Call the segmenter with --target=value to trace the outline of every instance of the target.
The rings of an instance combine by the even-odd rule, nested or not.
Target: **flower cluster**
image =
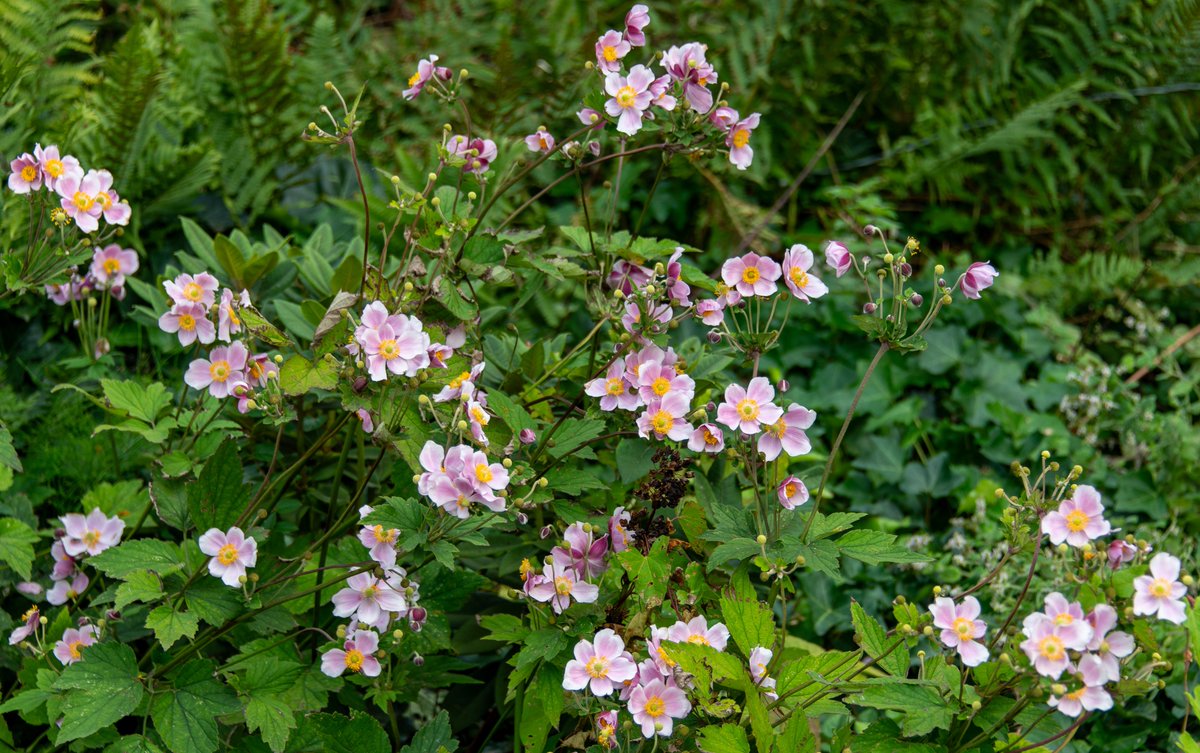
[[[415,478],[418,491],[436,505],[455,517],[468,518],[473,505],[480,504],[496,513],[505,510],[506,489],[509,483],[508,469],[504,463],[490,462],[485,453],[462,443],[447,449],[432,441],[427,441],[418,457],[424,472]]]
[[[563,542],[552,550],[551,555],[545,559],[541,574],[536,572],[528,560],[522,561],[521,572],[525,593],[536,601],[549,604],[555,613],[562,613],[573,602],[594,603],[600,590],[592,581],[602,575],[608,569],[607,558],[609,554],[625,551],[634,541],[634,533],[626,528],[631,516],[623,507],[618,507],[610,518],[606,530],[600,530],[587,523],[575,522],[565,529]]]
[[[371,381],[386,381],[389,374],[414,377],[420,369],[431,366],[431,340],[419,319],[402,314],[391,314],[383,302],[375,301],[365,307],[348,349],[352,355],[363,355]]]
[[[103,248],[95,247],[92,261],[86,273],[81,278],[78,269],[72,271],[66,283],[49,283],[45,285],[45,294],[56,305],[63,306],[83,300],[90,291],[97,290],[106,291],[117,301],[123,300],[125,296],[125,277],[135,274],[140,267],[138,253],[134,249],[123,248],[118,244],[111,244]]]
[[[52,219],[63,224],[70,218],[83,233],[97,232],[102,217],[107,224],[122,226],[128,224],[131,214],[129,203],[121,199],[113,186],[113,177],[110,171],[90,169],[85,172],[78,159],[69,155],[62,155],[56,144],[45,148],[38,143],[32,153],[25,153],[10,162],[9,189],[18,194],[26,195],[38,192],[44,188],[57,196],[59,206],[57,218],[52,212]]]

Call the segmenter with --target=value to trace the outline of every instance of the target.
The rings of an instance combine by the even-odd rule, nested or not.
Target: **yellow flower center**
[[[81,211],[89,211],[94,204],[93,198],[84,192],[78,191],[74,193],[72,200],[77,209]]]
[[[106,273],[110,275],[116,275],[120,270],[120,263],[117,259],[109,258],[103,262],[102,266]]]
[[[1065,516],[1068,529],[1073,532],[1080,532],[1084,530],[1089,521],[1089,516],[1081,510],[1074,510]]]
[[[736,411],[743,420],[754,420],[759,414],[759,406],[756,401],[748,398],[745,398],[736,404]]]
[[[610,62],[617,60],[617,51],[613,46],[605,45],[602,49],[602,54],[605,61]]]
[[[1066,611],[1055,616],[1054,621],[1056,625],[1063,626],[1071,625],[1076,619]]]
[[[240,326],[240,321],[236,314],[236,312],[232,305],[226,305],[225,312],[232,326],[236,327]]]
[[[653,696],[647,699],[645,706],[645,712],[654,719],[665,714],[665,702],[660,696]]]
[[[27,165],[22,168],[20,175],[22,179],[27,182],[33,181],[37,175],[37,168],[31,165]]]
[[[973,621],[964,617],[959,617],[954,620],[952,630],[963,640],[968,640],[973,638],[974,626]]]
[[[718,438],[707,428],[703,428],[703,438],[706,445],[711,446],[716,446],[719,442]]]
[[[782,438],[786,431],[787,426],[784,418],[782,416],[780,420],[768,427],[768,431],[773,434],[778,438]]]
[[[1062,639],[1055,635],[1051,635],[1042,639],[1038,644],[1038,650],[1041,656],[1053,661],[1058,661],[1065,657],[1064,645]]]
[[[535,570],[528,558],[524,558],[521,563],[519,569],[519,573],[522,581],[528,580],[529,575]]]
[[[795,482],[790,482],[784,486],[784,495],[789,499],[794,496],[797,492],[797,488]]]
[[[594,678],[603,678],[607,676],[609,665],[609,661],[602,657],[597,656],[589,660],[585,665],[585,669],[590,676]]]
[[[190,282],[183,287],[182,292],[183,296],[189,301],[198,302],[202,300],[204,293],[203,289],[198,283]]]
[[[397,529],[383,529],[382,525],[374,525],[373,532],[374,537],[378,543],[393,543],[395,540],[398,533]]]
[[[809,275],[798,267],[793,267],[789,272],[789,277],[795,286],[802,289],[808,285],[809,281]]]
[[[710,645],[709,641],[705,635],[701,634],[693,634],[688,637],[687,642],[696,645],[702,645],[706,646]]]
[[[757,267],[744,267],[742,274],[742,281],[750,284],[754,284],[760,279],[761,275]]]
[[[108,210],[112,205],[112,200],[109,193],[103,191],[96,193],[95,200],[101,207],[103,209]]]
[[[231,544],[226,544],[220,548],[217,554],[217,559],[220,564],[228,566],[234,564],[238,558],[237,548]]]
[[[100,535],[99,531],[91,530],[85,533],[82,538],[82,541],[89,546],[99,543]]]
[[[489,416],[479,407],[472,407],[470,412],[475,421],[481,425],[486,426],[490,420]]]
[[[653,416],[650,422],[652,427],[657,434],[667,434],[673,426],[674,418],[671,414],[663,410],[659,410]]]
[[[572,592],[573,586],[573,582],[569,577],[563,576],[557,576],[555,579],[555,589],[557,594],[561,596],[567,596]]]
[[[347,651],[344,659],[346,667],[353,672],[359,672],[362,668],[364,660],[364,656],[361,651],[354,649]]]
[[[38,610],[36,606],[32,607],[23,614],[21,618],[21,622],[28,622],[33,616],[37,614]]]
[[[71,657],[76,660],[81,658],[80,648],[83,646],[83,641],[73,641],[68,644],[68,649]]]
[[[659,378],[655,379],[651,386],[652,390],[657,396],[661,397],[667,393],[670,389],[670,380],[660,376]]]
[[[409,87],[416,86],[419,82],[421,77],[419,71],[415,72],[409,77],[408,82]]]
[[[751,133],[749,130],[741,129],[733,133],[732,142],[735,148],[741,148],[746,146],[750,139]]]
[[[1078,701],[1082,698],[1083,694],[1086,689],[1085,687],[1081,687],[1074,691],[1065,694],[1065,698]]]
[[[226,361],[215,361],[210,366],[210,375],[213,381],[224,383],[229,377],[231,373],[230,364]]]
[[[606,381],[606,392],[608,395],[617,396],[621,395],[625,393],[624,383],[621,378],[611,378]]]
[[[378,352],[384,359],[388,361],[396,359],[399,355],[397,343],[394,339],[388,339],[380,342],[378,348]]]
[[[624,108],[629,108],[634,106],[636,101],[637,93],[633,87],[627,85],[620,88],[615,96],[615,98],[619,105]]]
[[[659,658],[669,667],[674,667],[676,663],[667,653],[664,649],[660,646],[657,651]]]
[[[449,382],[448,385],[451,389],[460,389],[464,382],[466,382],[470,377],[470,371],[464,371]]]
[[[64,165],[60,160],[52,159],[45,162],[45,170],[51,177],[56,178],[60,177],[64,171]]]
[[[257,361],[250,361],[247,368],[249,374],[251,378],[257,380],[261,379],[264,373],[262,365]]]
[[[487,464],[480,463],[475,466],[475,477],[481,482],[486,483],[492,481],[494,475],[490,468]]]
[[[460,494],[456,500],[456,506],[460,509],[469,509],[473,503],[466,496]]]
[[[1156,597],[1163,598],[1169,597],[1171,590],[1171,582],[1163,578],[1155,578],[1152,583],[1150,589],[1151,594]]]

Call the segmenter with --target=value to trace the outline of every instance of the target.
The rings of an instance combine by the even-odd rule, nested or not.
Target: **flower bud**
[[[652,296],[656,293],[656,289],[654,285],[649,284],[644,287],[646,295]]]
[[[469,427],[468,421],[460,419],[457,423],[457,429],[460,431],[466,431]]]
[[[787,379],[782,379],[777,382],[776,388],[778,392],[783,393],[787,392],[790,388],[790,383]]]
[[[355,380],[353,384],[353,390],[357,393],[361,393],[366,387],[368,382],[367,378],[363,376],[358,376]]]
[[[540,532],[540,538],[544,540],[550,537],[553,533],[553,529],[551,525],[545,525]]]
[[[932,589],[932,593],[936,596],[940,596],[944,589],[939,585],[935,585]]]
[[[344,638],[347,632],[347,625],[339,625],[336,631],[337,638]]]
[[[238,583],[243,585],[247,583],[248,579],[246,575],[240,575],[242,576],[238,576]]]
[[[940,276],[944,274],[945,270],[944,265],[938,264],[934,266],[934,271],[936,275]]]
[[[922,633],[927,637],[933,636],[934,632],[933,627],[928,625],[923,628]]]
[[[549,483],[546,478],[542,477],[537,480],[536,483],[539,488],[545,488]]]
[[[1055,683],[1051,685],[1051,692],[1056,695],[1061,696],[1065,694],[1067,690],[1066,686],[1060,683]]]
[[[524,428],[519,433],[519,441],[523,444],[527,445],[532,444],[536,441],[536,434],[532,429]]]
[[[717,407],[714,401],[709,401],[705,406],[705,410],[710,413],[716,411]]]
[[[942,301],[943,305],[950,305],[952,301],[952,296],[948,293],[943,296]]]
[[[413,665],[419,667],[423,666],[425,662],[424,658],[418,653],[414,653],[411,659]]]
[[[1057,551],[1061,554],[1066,554],[1070,549],[1069,545],[1064,542],[1057,546]]]
[[[877,305],[872,302],[866,302],[863,307],[863,313],[869,315],[874,314],[877,309]]]
[[[864,235],[868,237],[880,233],[879,228],[873,225],[869,224],[863,228]]]
[[[759,534],[756,538],[756,542],[761,546],[767,544],[767,537],[763,534]]]
[[[893,263],[894,259],[893,255],[890,253],[885,253],[883,259],[885,263],[889,265]]]
[[[972,710],[976,712],[980,711],[982,707],[981,701],[977,699],[977,700],[973,701],[971,705]]]
[[[901,263],[899,266],[899,272],[902,276],[907,278],[912,276],[913,272],[911,265],[907,263]]]
[[[714,330],[709,330],[706,334],[706,339],[712,344],[718,344],[721,340],[721,334]]]
[[[518,524],[523,525],[528,524],[529,520],[528,516],[522,512],[518,512],[515,517]]]
[[[1193,577],[1189,574],[1184,574],[1180,580],[1185,586],[1190,587],[1194,585],[1195,581]]]

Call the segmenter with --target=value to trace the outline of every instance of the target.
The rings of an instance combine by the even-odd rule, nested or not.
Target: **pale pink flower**
[[[649,283],[653,276],[652,270],[644,266],[619,258],[613,265],[612,269],[606,279],[606,284],[611,288],[620,290],[628,296],[635,288],[640,288]]]
[[[185,304],[192,303],[210,307],[215,303],[215,294],[219,286],[219,280],[205,271],[194,276],[186,273],[180,275],[175,279],[164,282],[164,287],[169,297],[177,304]]]
[[[1047,702],[1049,706],[1070,717],[1077,717],[1084,711],[1102,711],[1111,709],[1113,705],[1112,697],[1103,687],[1105,680],[1104,671],[1100,666],[1099,660],[1093,655],[1083,655],[1078,664],[1078,675],[1084,685],[1061,696],[1051,696]]]
[[[58,147],[54,144],[43,149],[40,144],[35,145],[34,156],[42,172],[43,183],[49,190],[57,190],[59,181],[68,178],[72,178],[77,181],[84,177],[84,172],[77,158],[69,155],[61,156]]]
[[[790,476],[781,482],[777,489],[777,498],[783,508],[791,510],[806,503],[809,498],[809,491],[803,481],[794,476]]]
[[[592,125],[591,130],[601,130],[606,126],[606,121],[600,112],[586,107],[576,112],[577,117],[583,125]]]
[[[540,602],[549,603],[555,613],[561,613],[570,606],[572,599],[581,603],[594,603],[598,596],[598,587],[581,579],[573,568],[563,568],[554,563],[545,564],[541,576],[533,576],[526,582],[526,590],[530,597]],[[537,578],[535,583],[532,578]]]
[[[1136,646],[1133,637],[1123,631],[1112,631],[1118,623],[1118,614],[1114,608],[1105,604],[1097,604],[1086,617],[1094,632],[1092,641],[1088,644],[1087,649],[1095,654],[1106,681],[1116,682],[1120,680],[1120,659],[1130,656]]]
[[[636,47],[644,46],[646,42],[645,35],[643,30],[650,22],[649,8],[643,4],[635,4],[626,15],[624,36],[630,45]]]
[[[990,287],[998,275],[998,271],[988,262],[975,262],[970,265],[959,281],[959,288],[967,298],[979,300],[981,291]]]
[[[247,359],[246,366],[246,375],[249,386],[260,387],[265,387],[270,380],[272,374],[278,375],[279,368],[268,354],[254,354]]]
[[[450,154],[464,159],[465,163],[462,168],[463,172],[481,174],[486,173],[497,156],[497,148],[495,142],[489,139],[474,138],[469,140],[464,135],[454,135],[447,141],[447,149]]]
[[[652,81],[649,87],[649,91],[651,95],[651,104],[664,110],[669,111],[673,111],[677,104],[677,100],[671,93],[673,83],[670,75],[663,75]],[[647,113],[647,117],[653,119],[653,113]]]
[[[669,629],[664,627],[652,626],[647,639],[646,651],[649,657],[639,665],[639,676],[632,685],[648,683],[656,679],[662,680],[667,684],[674,685],[674,670],[676,663],[670,656],[668,650],[662,646],[664,642],[671,643],[668,635]],[[630,687],[622,693],[621,699],[626,701],[634,688]]]
[[[658,361],[641,362],[638,368],[638,388],[639,396],[646,404],[656,399],[662,399],[671,394],[684,394],[689,401],[694,397],[695,389],[695,382],[689,375],[677,373],[675,367],[665,365]]]
[[[704,452],[712,454],[720,453],[725,447],[723,431],[713,423],[703,423],[694,429],[688,441],[688,448],[695,452]]]
[[[346,587],[334,594],[331,600],[334,606],[333,615],[340,617],[348,617],[353,616],[365,624],[377,623],[385,613],[407,613],[408,605],[404,596],[390,584],[370,573],[360,573],[346,580]]]
[[[597,741],[601,746],[610,750],[619,746],[618,737],[617,724],[618,718],[616,710],[608,710],[597,715],[596,722],[596,731]]]
[[[1070,602],[1060,592],[1053,592],[1044,597],[1045,616],[1053,622],[1058,629],[1058,633],[1064,640],[1068,648],[1075,650],[1083,650],[1093,637],[1093,631],[1091,625],[1086,621],[1081,604],[1077,602]]]
[[[111,244],[103,249],[95,248],[90,270],[91,276],[100,284],[106,286],[119,286],[123,284],[126,275],[132,275],[139,269],[139,263],[138,254],[133,249],[122,249],[118,244]]]
[[[730,258],[723,263],[721,271],[722,280],[729,287],[737,290],[740,295],[747,297],[759,296],[766,297],[774,294],[777,290],[776,282],[783,272],[779,264],[768,257],[761,256],[754,252],[749,252],[743,256]]]
[[[757,447],[768,461],[774,461],[784,451],[790,458],[806,454],[811,451],[811,444],[804,430],[812,426],[816,417],[816,413],[793,402],[786,412],[774,423],[764,426],[762,435],[759,439]]]
[[[773,691],[776,686],[776,680],[767,675],[767,669],[773,657],[773,651],[765,647],[760,646],[752,649],[748,658],[749,666],[754,683],[765,691],[765,696],[772,701],[779,697]]]
[[[726,145],[730,150],[729,156],[730,162],[740,170],[745,170],[751,165],[754,154],[753,149],[749,144],[752,132],[760,123],[760,113],[752,113],[750,116],[733,124],[726,134]]]
[[[608,30],[598,38],[595,44],[595,53],[598,69],[605,72],[618,72],[621,68],[621,60],[631,51],[631,44],[623,38],[621,32],[614,30]]]
[[[609,536],[613,553],[618,553],[627,550],[635,537],[634,533],[627,528],[632,515],[622,507],[618,507],[613,513],[609,520]]]
[[[770,426],[780,420],[784,413],[782,409],[772,403],[775,392],[767,377],[756,377],[751,380],[746,388],[733,383],[727,387],[724,394],[724,401],[718,406],[717,417],[718,421],[732,429],[741,431],[747,434],[754,434],[759,432],[764,424]]]
[[[249,305],[248,291],[243,290],[238,302],[235,304],[233,291],[227,288],[222,291],[218,313],[218,339],[227,343],[231,341],[231,335],[239,333],[243,330],[242,324],[237,312],[237,305]]]
[[[524,140],[528,149],[532,152],[539,153],[551,153],[555,148],[555,138],[544,127],[540,127],[537,131],[525,137]]]
[[[987,628],[985,623],[978,619],[981,610],[979,603],[973,596],[966,596],[960,605],[955,605],[954,600],[946,597],[940,597],[928,608],[933,616],[933,625],[941,629],[940,638],[943,644],[956,650],[965,665],[971,667],[977,666],[988,659],[988,648],[976,639],[983,638]]]
[[[608,535],[597,537],[589,524],[585,529],[585,524],[577,522],[569,526],[564,533],[564,545],[556,547],[551,551],[556,564],[561,568],[573,568],[583,577],[589,579],[603,574],[607,568],[605,557],[608,551],[609,540]]]
[[[618,358],[609,365],[604,376],[591,380],[585,384],[585,394],[592,397],[600,397],[600,410],[611,411],[618,409],[632,411],[640,407],[641,402],[637,388],[626,377],[626,359]]]
[[[94,645],[99,637],[98,629],[93,625],[88,624],[78,629],[70,628],[65,630],[60,640],[56,642],[53,652],[62,664],[69,665],[79,661],[82,657],[82,649]]]
[[[696,41],[682,46],[673,46],[665,52],[662,61],[663,66],[674,80],[683,84],[685,97],[693,110],[702,114],[708,113],[713,104],[713,97],[707,86],[718,81],[718,75],[705,58],[706,47]]]
[[[239,341],[229,346],[213,348],[207,359],[194,359],[185,374],[184,382],[189,386],[198,390],[207,389],[214,398],[225,398],[233,393],[233,386],[238,383],[245,383],[244,371],[248,357],[248,352],[244,344]]]
[[[825,257],[827,266],[834,270],[838,278],[844,275],[849,269],[854,262],[854,258],[845,245],[836,241],[829,241],[825,248]]]
[[[807,303],[811,303],[811,299],[821,297],[828,292],[827,286],[818,278],[810,273],[814,260],[811,250],[802,244],[795,244],[785,253],[783,261],[783,274],[786,285],[794,297]]]
[[[645,411],[639,416],[637,423],[639,436],[649,439],[652,433],[655,439],[670,439],[676,441],[686,440],[692,432],[692,427],[685,417],[690,408],[690,394],[685,392],[669,392],[664,398],[653,400],[647,403]]]
[[[358,538],[363,545],[369,549],[369,555],[371,559],[386,568],[392,568],[396,562],[396,544],[399,531],[394,528],[385,529],[381,524],[372,526],[364,526],[360,531]]]
[[[625,656],[625,643],[612,629],[603,629],[596,633],[592,641],[580,640],[574,648],[574,658],[566,664],[562,686],[566,690],[580,690],[589,689],[596,696],[610,696],[616,687],[613,683],[622,683],[633,678],[637,673],[637,665]]]
[[[60,204],[62,208],[75,222],[82,232],[91,233],[98,229],[98,220],[104,209],[97,201],[95,197],[101,186],[101,177],[97,171],[91,169],[80,179],[73,175],[65,176],[57,181],[55,189],[61,198]]]
[[[1099,492],[1091,485],[1080,485],[1076,489],[1072,497],[1062,502],[1057,510],[1050,512],[1043,518],[1041,528],[1055,546],[1064,542],[1075,547],[1081,547],[1099,537],[1107,535],[1111,532],[1111,525],[1103,516],[1104,509]]]
[[[15,589],[20,593],[35,601],[39,600],[43,593],[44,589],[40,583],[33,581],[20,581],[15,585]]]
[[[643,113],[650,105],[654,96],[648,89],[655,79],[653,73],[645,66],[640,64],[632,67],[627,77],[615,72],[608,73],[605,80],[605,90],[611,98],[606,101],[605,108],[608,115],[615,117],[619,116],[617,130],[629,136],[635,135],[642,126]]]
[[[40,623],[40,613],[38,607],[35,605],[25,612],[18,621],[18,625],[9,636],[9,645],[15,645],[24,640],[36,630]]]
[[[51,547],[51,557],[54,561],[54,565],[51,572],[51,579],[55,581],[63,580],[70,577],[77,571],[76,562],[74,557],[66,553],[62,540],[56,540]]]
[[[471,480],[462,476],[441,475],[432,481],[428,489],[427,495],[432,502],[442,508],[448,513],[464,520],[468,517],[474,504],[483,504],[496,512],[504,510],[503,501],[496,498],[489,500],[485,499]]]
[[[1109,545],[1107,549],[1107,559],[1110,568],[1114,570],[1135,560],[1138,554],[1139,550],[1137,546],[1122,539],[1114,539]]]
[[[35,157],[26,152],[10,162],[11,173],[8,179],[8,188],[16,194],[27,194],[41,189],[43,182],[43,176],[42,171]]]
[[[377,329],[367,329],[359,339],[367,358],[368,373],[373,381],[385,381],[390,373],[414,378],[419,370],[429,365],[428,349],[430,342],[429,335],[423,331],[421,322],[414,317],[395,315]],[[395,327],[390,321],[399,318],[399,326]]]
[[[434,402],[446,402],[457,399],[469,400],[475,393],[477,383],[487,363],[481,362],[472,366],[470,370],[462,372],[451,380],[433,396]]]
[[[695,310],[697,315],[704,324],[711,327],[716,327],[723,323],[724,319],[724,307],[720,301],[716,300],[707,299],[696,303]]]
[[[216,335],[216,329],[212,322],[208,319],[205,307],[201,304],[183,303],[177,303],[159,318],[158,325],[163,332],[177,334],[180,344],[186,346],[198,340],[203,344],[208,344],[214,342]]]
[[[1057,680],[1070,664],[1067,643],[1059,633],[1059,628],[1042,613],[1033,613],[1024,620],[1023,631],[1026,638],[1020,645],[1037,672],[1042,675]]]
[[[198,539],[201,552],[211,557],[207,567],[211,575],[220,578],[225,585],[235,587],[240,586],[240,578],[246,575],[247,568],[255,567],[257,559],[257,542],[252,538],[246,536],[240,528],[235,526],[224,532],[217,528],[210,528]]]
[[[321,669],[324,674],[331,677],[338,677],[348,670],[353,673],[360,673],[368,677],[378,676],[381,671],[381,665],[375,654],[379,649],[378,636],[374,631],[364,630],[356,630],[348,634],[342,649],[332,649],[322,654]]]
[[[692,709],[685,693],[677,687],[669,687],[659,680],[655,680],[645,685],[640,685],[634,688],[628,700],[628,708],[636,724],[640,725],[644,737],[648,739],[656,735],[669,737],[673,729],[673,720],[685,718]]]
[[[723,307],[737,306],[742,301],[742,295],[738,290],[736,286],[731,287],[722,281],[715,284],[716,301]]]
[[[1150,560],[1150,575],[1139,576],[1132,581],[1135,589],[1133,605],[1135,615],[1155,615],[1159,618],[1177,624],[1182,624],[1185,620],[1185,604],[1184,599],[1187,589],[1179,580],[1181,564],[1179,559],[1167,553],[1160,553]]]
[[[691,287],[682,279],[683,266],[679,260],[684,252],[682,247],[678,246],[666,264],[666,285],[669,298],[674,305],[686,307],[691,305],[690,300]]]
[[[657,304],[650,302],[648,311],[644,311],[637,301],[630,299],[625,302],[624,308],[625,312],[621,320],[622,326],[640,342],[644,343],[648,342],[643,333],[658,334],[666,330],[663,326],[670,321],[672,317],[671,308],[665,304]]]
[[[356,415],[360,420],[363,431],[368,434],[372,434],[374,431],[374,423],[370,411],[361,408],[356,411]]]
[[[427,59],[419,60],[417,69],[407,80],[408,87],[402,93],[403,98],[410,101],[418,96],[429,81],[435,77],[448,81],[452,78],[453,72],[448,68],[435,65],[439,57],[435,54],[431,54]]]
[[[56,581],[46,594],[47,601],[53,605],[59,606],[64,604],[69,600],[75,600],[89,586],[89,578],[85,573],[79,572],[73,578]]]
[[[500,462],[490,463],[485,453],[481,451],[473,451],[461,475],[471,481],[479,495],[487,502],[500,502],[499,509],[503,510],[503,500],[496,496],[495,492],[505,489],[509,482],[509,472]],[[497,508],[488,505],[491,510]]]
[[[703,616],[695,616],[688,622],[678,621],[667,629],[666,639],[672,642],[710,646],[719,651],[725,651],[730,635],[729,630],[721,623],[717,622],[710,627]]]
[[[118,543],[125,526],[125,522],[116,516],[108,518],[99,508],[95,508],[86,516],[75,513],[67,514],[60,517],[65,533],[62,539],[63,551],[74,558],[83,554],[96,555]]]
[[[732,126],[740,120],[740,116],[737,110],[727,106],[719,106],[710,112],[708,117],[710,122],[719,130],[723,132],[728,132]]]
[[[128,202],[121,200],[117,192],[112,188],[113,178],[110,172],[106,170],[97,170],[97,188],[93,197],[105,220],[108,224],[119,225],[127,225],[131,215],[131,209]]]

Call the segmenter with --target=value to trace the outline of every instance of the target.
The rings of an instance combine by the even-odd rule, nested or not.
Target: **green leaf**
[[[668,537],[662,536],[655,541],[648,554],[644,556],[635,548],[631,548],[617,554],[617,558],[644,603],[657,605],[665,597],[670,569],[667,553]]]
[[[710,693],[714,683],[745,691],[750,685],[748,673],[741,660],[731,653],[718,651],[710,646],[686,643],[663,642],[662,648],[670,659],[675,662],[686,672],[694,677],[697,687],[706,695]]]
[[[291,338],[286,335],[252,306],[239,306],[239,315],[248,333],[255,338],[268,345],[278,348],[286,348],[294,344]]]
[[[576,419],[572,418],[565,420],[553,437],[553,444],[548,453],[556,458],[561,458],[569,452],[602,434],[605,427],[605,421],[593,419]]]
[[[54,689],[67,691],[62,707],[63,723],[56,740],[60,744],[88,736],[115,723],[135,710],[143,698],[144,690],[138,679],[137,661],[133,650],[125,644],[116,642],[102,642],[88,648],[84,659],[66,667],[54,684]]]
[[[216,716],[237,712],[241,708],[232,692],[215,678],[216,664],[208,660],[196,660],[186,664],[172,676],[172,686],[161,688],[151,700],[150,713],[157,731],[168,749],[174,753],[214,753],[219,742]]]
[[[125,411],[130,416],[152,425],[156,422],[158,414],[171,405],[171,397],[162,383],[153,383],[145,387],[132,381],[121,381],[102,379],[101,386],[108,401],[114,408]]]
[[[163,596],[162,582],[158,575],[148,570],[130,572],[125,580],[117,588],[113,608],[120,611],[135,602],[151,602]]]
[[[235,290],[244,288],[243,274],[246,266],[245,254],[224,235],[217,235],[213,240],[213,251],[218,261],[232,283]]]
[[[870,565],[885,563],[915,563],[932,561],[931,557],[915,552],[895,543],[897,536],[879,531],[858,529],[851,531],[837,539],[836,544],[842,555],[850,557]]]
[[[244,597],[239,589],[227,587],[219,578],[205,576],[190,586],[185,594],[185,602],[189,611],[208,624],[219,627],[238,615],[244,607]]]
[[[837,512],[826,515],[818,512],[811,528],[809,540],[814,541],[826,538],[842,531],[849,530],[854,522],[866,516],[864,513]]]
[[[505,246],[494,236],[481,233],[471,238],[464,246],[463,253],[464,258],[481,265],[496,265],[502,263],[505,258]]]
[[[301,305],[290,301],[282,300],[275,300],[274,304],[276,313],[279,319],[288,331],[305,341],[311,341],[315,333],[316,325],[307,318]]]
[[[359,711],[353,711],[350,719],[340,714],[325,713],[313,714],[307,718],[313,723],[323,744],[321,748],[325,753],[393,753],[393,748],[387,734],[374,718]]]
[[[244,676],[238,680],[237,685],[246,696],[244,711],[248,729],[252,732],[258,732],[263,740],[276,753],[282,753],[293,730],[297,725],[294,712],[285,696],[300,677],[302,666],[297,663],[264,657],[249,664],[246,668]]]
[[[2,518],[0,522],[0,559],[10,567],[23,579],[27,580],[31,578],[34,555],[33,547],[39,540],[37,533],[24,523],[13,518]]]
[[[177,571],[184,567],[179,547],[171,542],[154,539],[137,539],[124,542],[89,558],[88,563],[109,577],[124,579],[136,572],[150,570],[161,576]]]
[[[565,697],[562,685],[562,673],[559,668],[548,665],[543,665],[533,681],[526,689],[522,703],[522,712],[520,726],[517,733],[526,753],[541,753],[546,750],[546,743],[551,728],[557,726],[565,703]]]
[[[163,753],[162,749],[149,739],[140,735],[124,735],[116,742],[104,749],[104,753]]]
[[[953,712],[947,703],[937,691],[927,686],[909,683],[899,683],[893,680],[882,682],[869,681],[870,685],[860,694],[849,697],[847,702],[859,706],[898,711],[903,714],[900,723],[902,736],[909,737],[927,734],[935,729],[948,729],[953,718]]]
[[[476,307],[464,298],[455,284],[447,276],[440,276],[436,284],[437,298],[450,313],[459,319],[465,321],[472,318],[476,315]]]
[[[148,613],[145,623],[146,628],[154,631],[157,639],[162,643],[164,649],[168,649],[177,641],[183,637],[190,639],[194,637],[199,625],[199,618],[194,613],[175,611],[171,605],[161,605]]]
[[[704,753],[750,753],[749,742],[744,728],[731,724],[724,724],[719,726],[710,726],[702,728],[699,732],[698,743],[699,749]]]
[[[400,753],[440,753],[444,751],[452,753],[458,749],[459,743],[453,737],[450,725],[448,712],[443,708],[433,720],[424,724],[417,732],[410,743],[401,748]]]
[[[646,440],[638,438],[624,438],[618,444],[616,450],[616,463],[622,482],[628,484],[638,480],[645,476],[653,467],[653,450],[650,443]]]
[[[336,364],[323,358],[313,363],[298,354],[287,359],[280,368],[279,377],[279,384],[285,394],[293,396],[303,395],[315,389],[332,390],[337,386],[338,374]]]
[[[248,503],[251,492],[249,486],[243,482],[243,472],[236,441],[226,438],[205,464],[197,481],[188,486],[188,505],[192,521],[201,532],[214,527],[224,530],[233,525]]]
[[[867,654],[878,661],[878,666],[894,676],[903,678],[907,676],[909,665],[908,647],[902,644],[888,652],[890,647],[903,639],[896,637],[888,638],[884,629],[874,618],[867,614],[857,601],[851,600],[852,622],[855,628],[857,640]]]
[[[774,632],[775,626],[773,614],[768,606],[762,602],[733,599],[728,597],[721,597],[720,604],[722,618],[736,644],[747,657],[755,647],[770,648],[774,641]]]
[[[330,333],[338,324],[344,321],[343,316],[344,312],[353,309],[359,300],[357,294],[345,292],[338,292],[324,314],[320,322],[315,329],[313,339],[314,345],[318,345],[326,335]],[[355,279],[359,279],[361,272],[360,264]],[[348,257],[347,261],[357,261],[352,257]]]
[[[806,565],[837,580],[841,580],[840,561],[837,548],[833,542],[826,540],[819,540],[807,545],[802,546],[799,553],[804,557]]]
[[[520,616],[509,614],[492,614],[484,616],[480,619],[480,625],[489,632],[487,639],[503,643],[515,643],[523,641],[531,633]]]
[[[15,472],[22,472],[22,465],[15,450],[11,434],[3,422],[0,422],[0,465],[7,467]]]
[[[749,538],[735,538],[717,546],[709,556],[708,568],[710,572],[720,566],[732,560],[748,560],[760,555],[763,547],[756,540]]]
[[[494,412],[511,430],[514,435],[518,434],[522,429],[536,429],[536,423],[524,407],[500,390],[488,390],[488,408]]]
[[[786,703],[790,706],[797,705],[818,693],[824,691],[827,684],[847,675],[858,668],[858,652],[830,651],[792,659],[781,663],[778,671],[776,692],[782,697],[786,696]]]

